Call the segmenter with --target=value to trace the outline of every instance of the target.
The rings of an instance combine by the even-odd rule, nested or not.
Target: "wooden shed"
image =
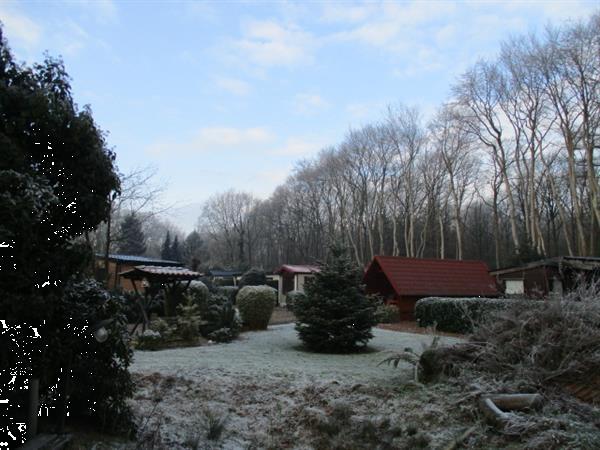
[[[287,293],[293,290],[303,292],[306,280],[312,277],[316,273],[320,271],[319,266],[307,265],[289,265],[285,264],[273,272],[279,275],[278,284],[278,298],[279,304],[285,304],[285,297]]]
[[[108,273],[106,272],[105,259],[105,255],[97,253],[95,262],[96,278],[99,280],[107,280],[107,287],[110,289],[120,288],[126,291],[134,292],[135,288],[131,280],[121,277],[121,273],[130,270],[139,265],[150,266],[173,267],[182,267],[183,263],[176,261],[157,259],[134,255],[112,254],[108,254]]]
[[[559,256],[536,261],[519,266],[497,269],[489,273],[496,279],[503,292],[507,295],[523,296],[535,298],[545,298],[553,295],[560,296],[565,292],[571,291],[578,281],[588,282],[594,279],[600,279],[600,257]]]
[[[384,256],[375,256],[367,268],[363,280],[366,286],[366,293],[381,295],[387,303],[397,305],[400,311],[401,319],[406,320],[414,320],[414,304],[421,298],[434,296],[443,297],[495,297],[499,295],[494,278],[489,275],[487,265],[484,261],[415,258]]]

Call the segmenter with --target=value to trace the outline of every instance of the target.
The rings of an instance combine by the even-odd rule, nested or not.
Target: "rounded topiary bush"
[[[207,285],[203,281],[195,280],[190,283],[187,294],[192,300],[196,304],[200,305],[204,304],[210,295],[210,291]]]
[[[276,301],[277,293],[272,287],[266,286],[246,286],[239,291],[236,298],[237,306],[244,324],[251,329],[266,329],[270,320]]]
[[[260,286],[267,285],[267,280],[266,276],[265,271],[259,268],[251,268],[243,274],[239,282],[239,287],[241,288],[247,286]]]
[[[350,260],[344,248],[333,245],[331,249],[330,259],[312,279],[307,280],[305,287],[306,297],[297,299],[293,311],[297,318],[296,328],[300,338],[311,351],[344,353],[356,351],[365,346],[373,336],[371,329],[376,324],[374,303],[365,295],[361,284],[362,270]]]
[[[303,293],[305,292],[297,291],[291,291],[286,294],[286,307],[293,312],[294,306],[298,301],[299,299],[303,299],[307,296]]]

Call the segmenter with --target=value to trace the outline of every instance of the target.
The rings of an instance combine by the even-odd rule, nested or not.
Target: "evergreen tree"
[[[376,323],[374,305],[366,298],[361,284],[362,272],[357,266],[353,264],[347,254],[346,249],[339,245],[332,245],[330,259],[312,279],[307,280],[305,287],[306,296],[298,299],[294,309],[297,319],[296,328],[300,338],[310,350],[322,352],[352,352],[364,347],[373,336],[371,330]]]
[[[171,242],[170,233],[168,230],[166,236],[161,249],[161,258],[164,260],[171,260]]]
[[[205,245],[203,240],[200,235],[197,231],[192,231],[186,238],[183,244],[183,249],[182,253],[183,259],[188,267],[189,267],[193,270],[197,270],[199,265],[202,261],[205,250]]]
[[[181,251],[179,243],[178,236],[176,235],[172,245],[170,254],[171,258],[170,259],[174,261],[181,261],[182,259]]]
[[[128,214],[120,225],[119,236],[119,244],[118,249],[119,253],[129,255],[142,255],[146,252],[145,236],[143,232],[140,220],[133,213]]]

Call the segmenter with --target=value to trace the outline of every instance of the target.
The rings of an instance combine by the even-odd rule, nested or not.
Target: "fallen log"
[[[496,394],[489,397],[494,404],[499,408],[506,411],[515,410],[522,411],[520,410],[534,409],[541,405],[542,401],[542,396],[539,394]]]
[[[488,421],[498,427],[503,427],[510,420],[511,415],[504,411],[520,411],[527,410],[539,407],[542,402],[542,396],[539,394],[498,394],[490,396],[482,397],[479,403],[480,409]]]

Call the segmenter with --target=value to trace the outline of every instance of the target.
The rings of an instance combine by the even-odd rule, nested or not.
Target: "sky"
[[[340,143],[349,129],[380,120],[388,106],[400,103],[421,108],[425,118],[450,96],[451,87],[459,75],[480,58],[495,58],[502,42],[512,35],[543,32],[544,26],[587,17],[600,9],[599,0],[504,2],[399,1],[395,2],[253,2],[249,1],[183,2],[89,0],[71,1],[22,1],[0,0],[0,17],[6,38],[17,60],[29,63],[42,60],[45,50],[52,56],[61,56],[72,79],[73,98],[81,106],[90,105],[97,124],[108,133],[108,145],[116,151],[118,168],[123,174],[146,165],[157,169],[156,183],[165,186],[162,202],[171,206],[167,219],[186,233],[195,228],[203,200],[231,188],[266,198],[285,180],[299,160],[315,156],[320,149]]]

